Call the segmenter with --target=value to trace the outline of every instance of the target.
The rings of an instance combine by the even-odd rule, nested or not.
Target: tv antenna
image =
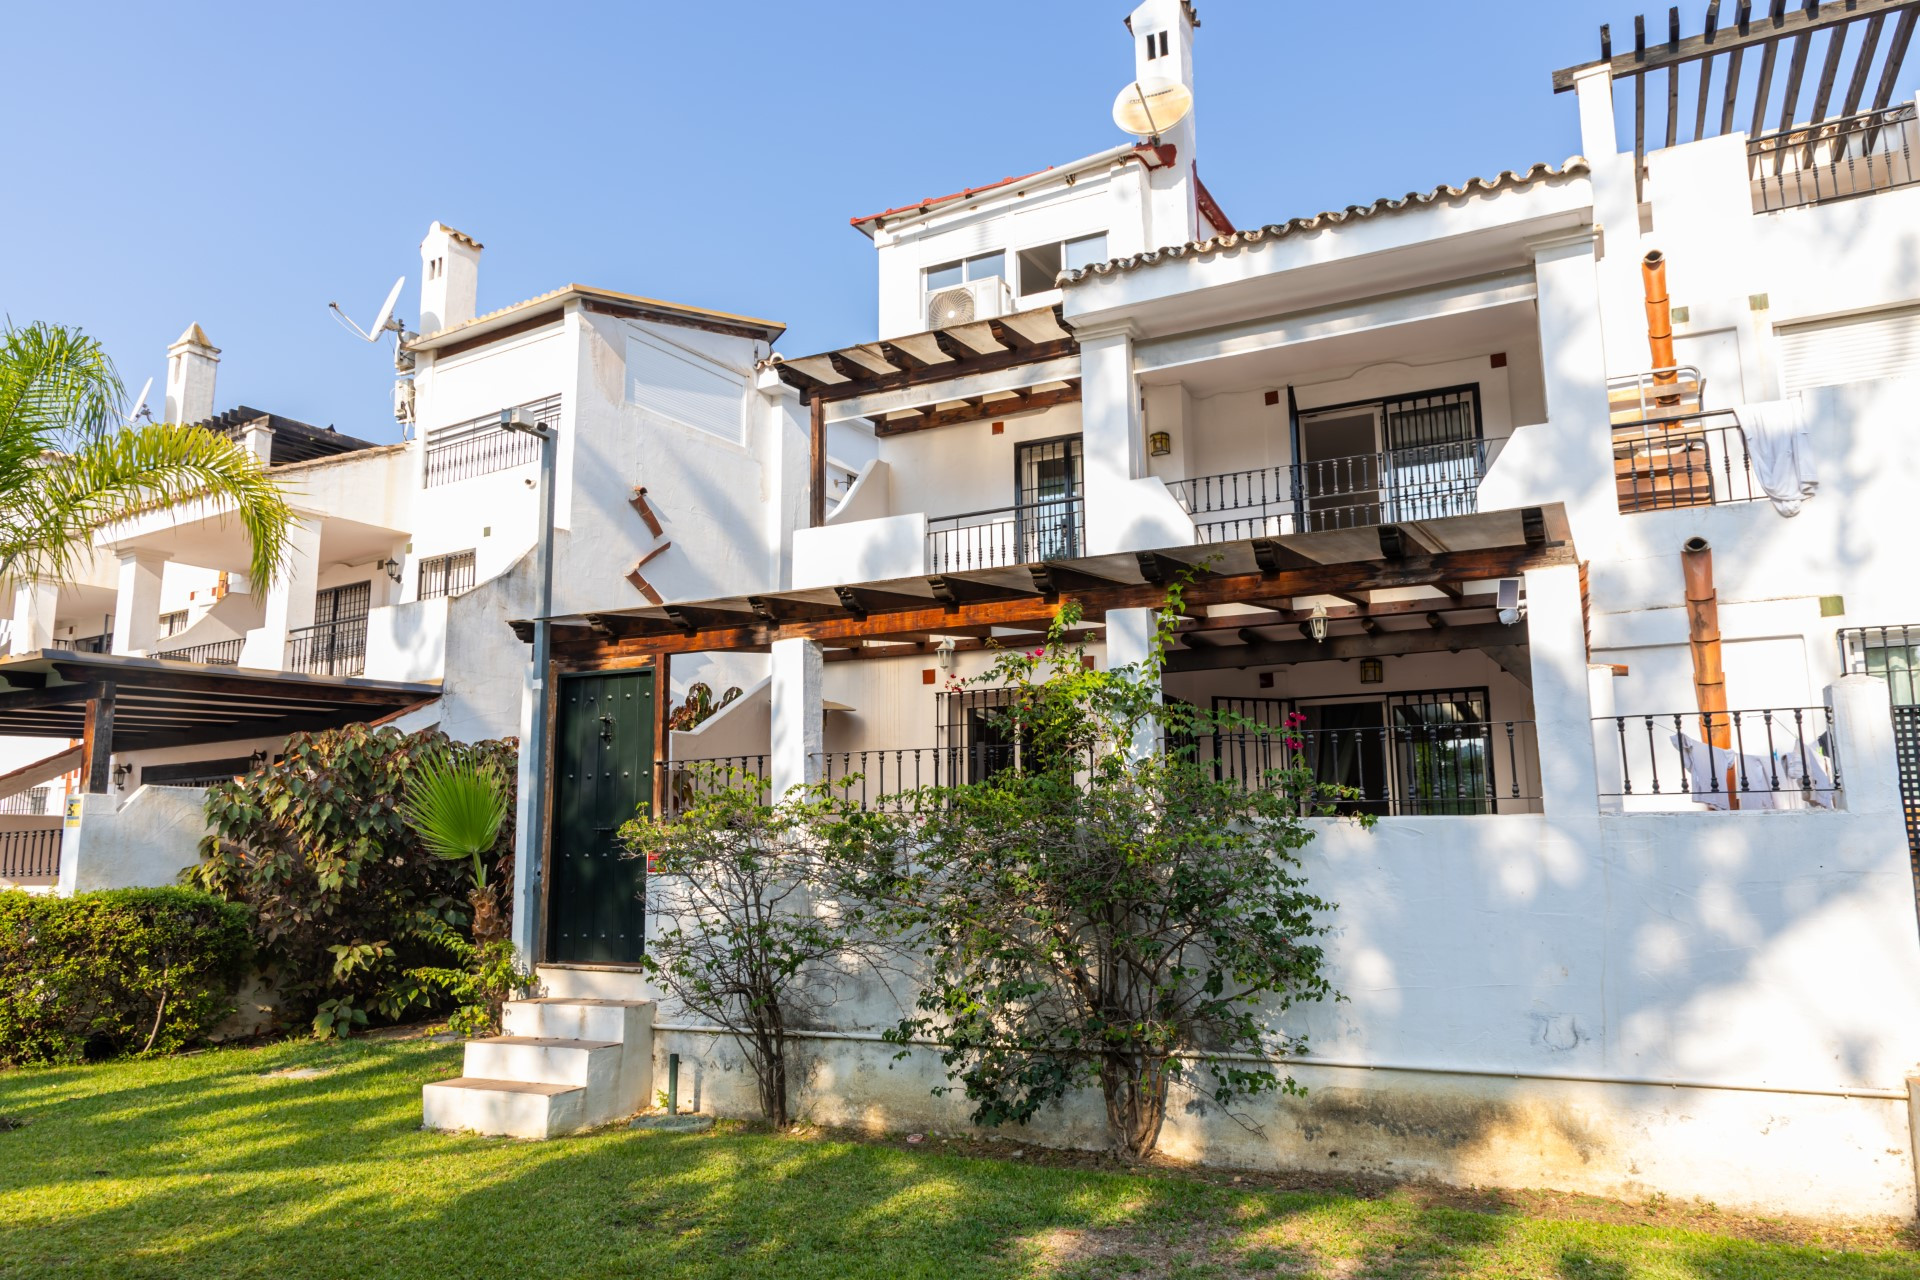
[[[1191,90],[1179,81],[1166,78],[1148,78],[1131,82],[1120,91],[1112,110],[1112,119],[1121,130],[1143,139],[1155,138],[1184,118],[1192,110],[1193,98]]]
[[[142,421],[152,423],[152,414],[148,404],[148,398],[154,380],[150,377],[146,382],[137,398],[133,409],[126,421],[127,426],[132,426]]]
[[[405,332],[404,324],[392,314],[405,281],[404,275],[395,281],[371,326],[367,329],[362,329],[341,309],[337,302],[329,302],[328,306],[342,324],[363,340],[372,343],[384,332],[394,332],[397,341]]]

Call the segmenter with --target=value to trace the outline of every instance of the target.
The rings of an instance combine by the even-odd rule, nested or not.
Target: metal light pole
[[[526,908],[531,914],[524,931],[529,943],[529,963],[538,963],[543,954],[544,924],[542,858],[548,827],[546,778],[550,697],[549,681],[553,570],[553,535],[557,442],[554,428],[536,421],[524,408],[501,410],[500,428],[532,435],[542,441],[537,503],[540,513],[537,535],[539,593],[531,655],[534,703],[527,741],[521,748],[530,764],[525,810],[532,843],[521,842],[531,855],[525,875],[529,890]]]

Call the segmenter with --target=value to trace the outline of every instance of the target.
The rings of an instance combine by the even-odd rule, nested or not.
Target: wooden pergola
[[[340,677],[261,671],[133,657],[52,650],[0,660],[0,736],[81,740],[82,790],[96,794],[108,791],[110,757],[115,752],[196,745],[312,731],[383,718],[427,704],[441,693],[437,686]]]
[[[1689,140],[1729,134],[1744,122],[1749,139],[1889,107],[1920,13],[1920,0],[1737,0],[1723,7],[1722,0],[1709,0],[1700,33],[1683,37],[1679,6],[1669,7],[1664,40],[1657,31],[1649,44],[1646,16],[1635,16],[1632,49],[1616,54],[1609,25],[1600,27],[1600,59],[1553,72],[1555,92],[1572,90],[1579,75],[1605,65],[1612,81],[1632,80],[1637,193],[1643,179],[1649,120],[1647,82],[1658,76],[1664,87],[1664,146],[1673,147],[1682,139],[1681,68],[1698,64]],[[1822,47],[1810,103],[1802,114],[1802,96],[1817,36]],[[1758,58],[1758,73],[1751,94],[1743,88],[1743,64],[1750,55]],[[1772,93],[1778,77],[1782,88],[1777,101]]]
[[[1172,586],[1183,581],[1177,651],[1168,657],[1168,670],[1199,670],[1479,648],[1525,681],[1525,664],[1516,656],[1526,631],[1497,623],[1491,582],[1576,559],[1563,509],[1558,504],[1400,524],[1251,539],[1159,551],[1080,557],[939,575],[656,606],[554,619],[553,657],[559,671],[611,670],[652,665],[676,653],[767,650],[775,641],[802,638],[822,644],[830,661],[863,660],[927,652],[949,640],[957,649],[1029,643],[1046,631],[1071,601],[1088,628],[1099,627],[1113,610],[1161,607]],[[1299,602],[1319,596],[1329,625],[1328,639],[1315,641],[1308,628],[1312,611]],[[531,621],[513,624],[523,640],[531,639]]]
[[[830,403],[846,406],[845,418],[866,418],[880,437],[1031,412],[1080,400],[1078,346],[1056,308],[1040,308],[800,357],[773,356],[768,365],[783,381],[797,389],[810,410],[810,525],[817,528],[825,519],[826,428]]]

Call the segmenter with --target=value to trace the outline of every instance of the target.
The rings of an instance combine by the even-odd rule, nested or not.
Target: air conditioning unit
[[[933,292],[927,296],[926,321],[929,329],[940,329],[976,321],[999,318],[1012,310],[1012,294],[1005,280],[997,275],[970,281]]]

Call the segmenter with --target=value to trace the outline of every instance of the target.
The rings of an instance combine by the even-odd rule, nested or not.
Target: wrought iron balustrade
[[[152,653],[153,657],[160,660],[218,665],[238,666],[245,640],[239,638],[227,639]]]
[[[1169,481],[1167,488],[1193,519],[1201,542],[1219,542],[1473,514],[1478,510],[1478,487],[1485,473],[1486,443],[1472,439]]]
[[[1897,188],[1920,181],[1914,157],[1915,104],[1911,103],[1806,125],[1751,139],[1747,147],[1753,210],[1758,213],[1809,205]]]
[[[0,831],[0,880],[15,881],[58,879],[61,856],[62,828],[55,826],[36,829]]]
[[[1622,513],[1756,501],[1766,496],[1754,475],[1747,436],[1732,410],[1715,410],[1647,420],[1613,427],[1612,446],[1618,508]]]
[[[502,429],[498,412],[427,431],[425,439],[423,487],[435,487],[539,461],[541,439],[525,432]],[[556,395],[518,406],[542,426],[556,427],[561,415],[561,397]]]
[[[1043,499],[1015,506],[928,519],[927,565],[930,575],[1041,562],[1084,554],[1084,498]]]
[[[39,785],[0,799],[0,814],[38,816],[47,814],[51,788]]]
[[[287,648],[286,669],[295,672],[341,676],[360,675],[364,670],[367,644],[368,618],[364,615],[297,629],[290,632]]]
[[[1270,733],[1225,733],[1206,736],[1193,744],[1197,758],[1212,765],[1217,777],[1255,787],[1278,785],[1277,774],[1303,768],[1318,783],[1343,791],[1333,805],[1338,812],[1399,816],[1459,815],[1537,812],[1540,806],[1538,751],[1534,722],[1511,720],[1320,729],[1278,729]]]
[[[769,758],[766,754],[660,761],[657,767],[662,778],[663,817],[677,817],[702,796],[714,794],[732,788],[757,785],[766,798]]]
[[[93,636],[73,638],[54,638],[51,642],[52,648],[76,652],[106,654],[111,652],[112,640],[111,632]]]
[[[1610,746],[1618,752],[1619,779],[1611,787],[1603,771],[1601,795],[1628,797],[1665,797],[1718,809],[1834,808],[1843,788],[1830,708],[1816,706],[1713,712],[1644,713],[1600,718],[1596,746]]]

